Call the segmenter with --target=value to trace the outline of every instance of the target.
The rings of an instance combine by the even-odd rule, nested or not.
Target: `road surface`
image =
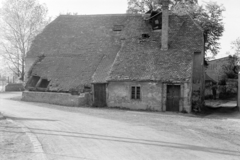
[[[197,117],[193,115],[172,113],[145,112],[114,109],[105,109],[81,107],[67,107],[47,104],[19,101],[19,98],[12,97],[19,97],[21,93],[0,93],[0,112],[9,119],[11,119],[21,127],[25,128],[23,132],[27,132],[34,147],[35,147],[34,154],[42,154],[40,159],[55,160],[150,160],[196,160],[200,159],[207,160],[227,160],[225,159],[239,160],[240,156],[240,119],[237,115],[233,118],[207,117]]]

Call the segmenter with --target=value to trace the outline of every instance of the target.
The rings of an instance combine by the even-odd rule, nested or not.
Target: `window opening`
[[[40,78],[39,76],[32,76],[29,82],[28,86],[31,87],[35,87],[38,82]]]
[[[46,79],[42,79],[41,84],[40,82],[39,88],[47,88],[50,82],[51,81],[49,81]]]
[[[138,100],[142,99],[141,98],[141,90],[140,86],[132,86],[131,89],[131,99]]]
[[[152,19],[151,17],[150,22],[150,23],[152,27],[153,30],[161,30],[162,28],[162,13],[160,13],[157,11],[153,11],[151,14]]]

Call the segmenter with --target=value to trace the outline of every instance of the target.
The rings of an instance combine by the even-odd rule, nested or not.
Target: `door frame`
[[[108,95],[107,90],[107,83],[93,83],[92,86],[92,99],[93,101],[92,106],[96,105],[95,104],[95,85],[100,85],[98,84],[102,85],[105,85],[105,98],[106,108],[107,106],[107,95],[108,97],[107,93]]]
[[[166,111],[173,112],[180,112],[180,104],[181,100],[180,102],[181,96],[181,85],[167,85],[166,105]],[[178,103],[172,103],[173,101],[176,102]]]

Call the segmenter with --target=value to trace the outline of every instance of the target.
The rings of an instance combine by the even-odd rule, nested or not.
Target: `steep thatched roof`
[[[45,57],[42,61],[38,63],[33,67],[31,75],[35,75],[50,80],[50,85],[49,89],[53,91],[69,91],[69,89],[74,88],[80,87],[81,88],[85,85],[89,85],[91,81],[91,78],[96,69],[96,68],[99,63],[101,59],[101,55],[86,55],[82,54],[84,55],[79,55],[59,56],[61,57],[55,56],[49,56]]]
[[[50,90],[60,90],[67,91],[71,88],[87,85],[91,83],[105,83],[112,80],[157,80],[166,81],[187,80],[191,77],[192,59],[192,52],[201,50],[202,46],[202,33],[189,17],[185,16],[181,17],[174,15],[170,15],[169,26],[169,51],[161,51],[161,32],[157,32],[153,31],[148,21],[144,21],[141,15],[131,15],[125,14],[123,15],[100,15],[72,16],[68,15],[64,16],[60,16],[46,27],[42,33],[37,36],[32,45],[27,57],[34,57],[44,55],[46,57],[32,68],[31,75],[37,75],[46,78],[50,81]],[[114,27],[120,28],[121,31],[113,31]],[[143,34],[148,35],[146,39]]]
[[[126,39],[121,50],[118,54],[109,75],[108,80],[116,81],[127,80],[147,81],[146,80],[169,82],[180,81],[189,81],[192,75],[193,53],[198,51],[203,52],[203,35],[202,31],[192,20],[189,16],[185,16],[179,17],[171,14],[169,22],[169,49],[166,51],[161,50],[161,41],[160,43],[161,35],[151,31],[148,31],[150,37],[141,41],[134,40],[130,39]]]
[[[121,34],[113,31],[114,25],[124,25],[129,18],[140,17],[138,16],[132,16],[123,14],[125,15],[99,15],[77,16],[69,16],[71,15],[60,16],[46,27],[42,33],[37,36],[32,45],[27,57],[31,57],[45,55],[45,57],[42,61],[38,63],[32,68],[31,75],[37,75],[41,77],[44,77],[50,80],[50,90],[55,90],[56,86],[60,90],[67,91],[71,88],[79,86],[89,85],[94,77],[101,82],[106,82],[106,76],[107,70],[112,64],[115,58],[115,57],[121,46]]]

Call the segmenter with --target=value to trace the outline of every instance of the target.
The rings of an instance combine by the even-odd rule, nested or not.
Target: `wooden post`
[[[237,103],[238,111],[240,111],[240,71],[238,74],[238,95],[237,98],[238,96]]]

